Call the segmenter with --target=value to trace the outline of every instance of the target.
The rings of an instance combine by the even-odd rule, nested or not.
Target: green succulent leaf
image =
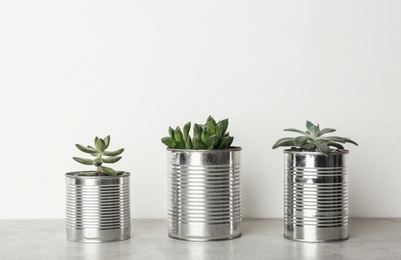
[[[322,136],[323,135],[329,133],[334,132],[337,130],[330,128],[325,128],[323,129],[319,132],[318,137]]]
[[[202,142],[202,141],[195,138],[193,140],[193,149],[199,150],[203,150],[207,149],[207,145]]]
[[[206,141],[205,144],[206,144],[208,149],[214,149],[212,148],[216,145],[219,140],[218,136],[214,134],[214,135],[209,136]]]
[[[162,143],[166,145],[169,148],[175,148],[175,140],[174,142],[173,138],[169,137],[165,137],[161,139]]]
[[[81,151],[86,153],[93,154],[97,154],[98,152],[97,150],[89,147],[85,147],[79,144],[74,145]]]
[[[191,128],[191,122],[189,122],[185,124],[183,128],[183,140],[186,142],[188,140],[190,128]]]
[[[182,142],[182,143],[184,142],[183,135],[183,134],[180,127],[177,127],[175,130],[175,134],[174,138],[176,142]]]
[[[201,141],[204,143],[206,143],[209,137],[209,133],[207,131],[203,131],[201,135]]]
[[[74,160],[82,164],[87,165],[93,165],[93,160],[89,159],[82,158],[78,157],[73,157]]]
[[[225,119],[220,121],[221,127],[221,136],[224,136],[225,132],[226,133],[229,123],[229,119]]]
[[[319,141],[334,142],[345,143],[345,141],[342,137],[334,136],[327,136],[325,137],[319,137],[318,139]]]
[[[193,149],[193,145],[191,139],[192,138],[187,138],[185,145],[185,149]]]
[[[173,128],[169,127],[169,135],[174,141],[175,136],[175,132]]]
[[[95,157],[99,155],[99,154],[95,148],[89,145],[86,147],[92,149],[97,152],[93,153],[90,154]]]
[[[306,123],[306,129],[310,131],[311,127],[315,125],[314,124],[307,120]]]
[[[310,134],[312,138],[314,138],[318,137],[320,131],[318,126],[312,125],[309,129]]]
[[[120,156],[116,157],[102,158],[102,159],[104,163],[115,163],[119,161],[122,157]]]
[[[118,175],[120,175],[124,174],[124,171],[116,171],[117,176]]]
[[[234,137],[230,136],[229,139],[229,141],[226,148],[232,147],[231,146],[234,140]]]
[[[234,137],[228,136],[227,137],[223,137],[222,140],[221,144],[219,148],[220,149],[226,149],[230,147],[234,139]]]
[[[195,139],[201,140],[202,132],[203,132],[202,128],[199,124],[195,124],[194,127],[194,138],[197,138]]]
[[[216,130],[216,126],[214,124],[211,123],[207,124],[206,129],[206,131],[207,131],[209,135],[211,135],[215,134]]]
[[[124,150],[124,148],[119,149],[114,151],[105,151],[104,150],[103,155],[110,156],[116,156],[121,154]]]
[[[308,151],[316,151],[317,149],[316,145],[312,142],[308,141],[309,142],[306,142],[302,148]]]
[[[212,123],[215,127],[217,123],[216,123],[215,119],[211,116],[210,115],[207,119],[207,124],[211,123],[211,125]]]
[[[273,145],[272,149],[275,149],[279,147],[292,146],[294,146],[294,138],[292,137],[285,137],[280,139]]]
[[[173,148],[178,149],[185,149],[185,145],[184,141],[176,141],[175,143],[175,147]]]
[[[110,142],[110,135],[109,135],[104,138],[105,148],[106,150],[109,146]]]
[[[100,152],[101,153],[103,153],[105,149],[105,143],[103,139],[99,138],[98,139],[95,144],[96,150]]]
[[[300,136],[293,139],[295,140],[293,142],[295,146],[299,147],[303,147],[305,143],[309,140],[309,137],[305,136]]]
[[[220,122],[216,125],[215,134],[216,136],[217,134],[218,140],[221,140],[222,134],[222,129],[221,122]]]
[[[99,171],[106,174],[106,175],[110,175],[112,176],[117,175],[117,172],[113,169],[108,167],[102,166],[98,166],[97,169]]]
[[[354,144],[354,145],[358,146],[358,144],[354,141],[348,138],[344,137],[342,137],[345,142]]]
[[[289,128],[285,129],[282,131],[295,132],[302,134],[306,136],[307,136],[309,135],[305,132],[304,131],[292,128]]]
[[[330,148],[327,144],[316,142],[315,145],[317,146],[318,150],[325,154],[327,157],[330,153]]]

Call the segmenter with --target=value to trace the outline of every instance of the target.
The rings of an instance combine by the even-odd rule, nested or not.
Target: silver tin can
[[[219,150],[188,150],[168,149],[168,235],[173,238],[191,241],[207,241],[233,239],[241,236],[241,224],[242,220],[241,203],[240,162],[240,154],[241,148],[237,147]]]
[[[328,156],[318,152],[300,152],[289,150],[285,150],[284,195],[284,237],[293,240],[308,242],[331,242],[344,240],[348,239],[348,185],[346,167],[346,155],[349,151],[343,151],[333,152]]]
[[[126,240],[130,238],[131,225],[130,208],[130,173],[126,172],[124,174],[115,176],[78,176],[77,172],[65,173],[66,179],[66,225],[67,239],[74,242],[86,242],[90,243],[107,242]]]

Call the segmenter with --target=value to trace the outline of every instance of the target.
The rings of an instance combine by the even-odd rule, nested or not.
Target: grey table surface
[[[211,242],[189,242],[172,239],[167,236],[166,221],[158,219],[154,220],[148,219],[136,220],[132,220],[132,230],[131,239],[125,241],[99,244],[87,244],[70,242],[66,240],[64,220],[0,220],[0,260],[17,259],[143,259],[147,260],[156,259],[200,259],[204,260],[225,259],[346,259],[401,259],[401,219],[350,219],[349,227],[350,239],[342,242],[328,243],[308,243],[291,241],[283,238],[283,223],[281,219],[244,219],[242,226],[242,237],[234,240]]]

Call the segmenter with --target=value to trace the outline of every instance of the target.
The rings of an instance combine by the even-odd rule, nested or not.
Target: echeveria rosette
[[[87,175],[91,176],[96,175],[108,175],[112,176],[116,175],[120,175],[124,173],[123,171],[116,171],[109,167],[103,166],[103,163],[109,163],[109,164],[117,162],[123,157],[119,156],[124,150],[124,148],[119,149],[114,151],[105,151],[109,147],[110,141],[110,136],[108,136],[103,139],[96,137],[94,141],[94,146],[89,145],[85,147],[85,146],[78,144],[74,145],[82,152],[87,153],[96,158],[93,159],[89,159],[77,157],[73,157],[74,160],[82,164],[87,165],[92,165],[96,166],[96,172],[92,174],[80,174],[83,175]]]
[[[331,147],[334,147],[338,149],[343,150],[344,148],[342,144],[349,143],[356,145],[359,145],[354,141],[346,137],[332,136],[323,136],[329,133],[335,132],[337,130],[330,128],[325,128],[320,130],[319,124],[315,125],[307,120],[306,125],[307,130],[305,131],[300,130],[292,128],[284,129],[284,131],[295,132],[303,135],[302,136],[294,137],[287,137],[279,139],[273,146],[273,150],[279,147],[293,147],[300,148],[305,151],[319,151],[323,153],[327,156],[331,153]]]
[[[226,149],[230,147],[234,139],[227,131],[229,122],[227,118],[218,122],[211,116],[209,116],[205,124],[195,124],[193,130],[193,138],[189,134],[191,126],[191,122],[186,123],[181,131],[180,127],[173,128],[169,127],[169,136],[162,138],[161,140],[168,148],[175,149],[191,149],[198,150],[221,149]]]

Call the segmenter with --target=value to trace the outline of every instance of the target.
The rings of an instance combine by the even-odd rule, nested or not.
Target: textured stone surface
[[[188,242],[167,238],[166,220],[132,220],[132,238],[127,241],[98,244],[85,244],[66,241],[65,226],[64,220],[0,220],[0,259],[4,260],[13,259],[143,259],[147,260],[172,259],[176,260],[185,259],[202,259],[206,260],[235,259],[325,259],[329,260],[336,259],[401,259],[401,219],[350,219],[350,239],[346,241],[333,243],[306,243],[287,240],[282,237],[283,228],[281,219],[244,219],[242,237],[234,240],[214,242]]]

